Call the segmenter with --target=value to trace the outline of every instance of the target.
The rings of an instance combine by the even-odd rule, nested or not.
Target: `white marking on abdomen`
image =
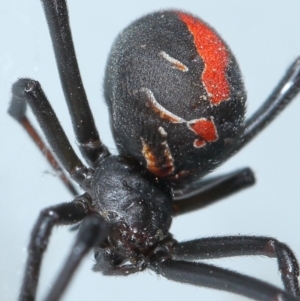
[[[162,137],[167,137],[167,133],[163,127],[161,125],[158,129],[158,131]]]
[[[187,72],[189,70],[188,67],[183,64],[183,63],[167,54],[166,52],[162,51],[160,51],[159,54],[159,56],[163,58],[172,64],[174,68],[175,68],[183,72]]]
[[[146,93],[147,96],[149,101],[146,105],[152,109],[153,109],[154,112],[158,113],[161,118],[169,121],[173,123],[183,123],[186,121],[185,120],[178,116],[172,113],[159,104],[155,98],[151,90],[147,88],[141,88],[140,91]]]

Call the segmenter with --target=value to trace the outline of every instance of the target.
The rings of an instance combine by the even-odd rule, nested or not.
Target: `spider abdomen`
[[[112,130],[120,153],[134,157],[140,161],[149,171],[160,177],[179,178],[192,174],[197,170],[198,175],[207,172],[226,155],[234,142],[240,135],[244,127],[244,116],[246,96],[239,68],[230,50],[217,33],[201,20],[180,11],[164,11],[148,15],[134,22],[120,34],[115,43],[108,61],[105,83],[105,96],[110,111]]]

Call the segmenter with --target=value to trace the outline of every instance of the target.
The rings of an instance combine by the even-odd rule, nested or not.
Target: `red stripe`
[[[188,29],[193,36],[195,45],[198,53],[204,62],[205,66],[201,79],[206,89],[211,102],[214,105],[218,105],[230,97],[230,87],[226,77],[226,69],[228,64],[229,58],[227,47],[220,38],[213,30],[200,20],[181,12],[177,12],[179,18],[187,25]]]

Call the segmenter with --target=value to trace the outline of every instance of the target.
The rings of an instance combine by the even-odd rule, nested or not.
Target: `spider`
[[[42,257],[54,225],[75,224],[81,223],[79,233],[65,265],[45,300],[59,300],[81,259],[90,249],[95,248],[96,269],[107,275],[127,275],[149,268],[171,280],[230,291],[258,300],[299,300],[298,264],[293,252],[284,244],[270,237],[240,236],[217,237],[194,240],[182,243],[176,241],[169,232],[172,217],[201,208],[249,186],[254,183],[253,173],[248,167],[222,176],[201,180],[207,173],[233,155],[262,130],[299,92],[299,59],[295,61],[269,98],[251,118],[244,122],[245,93],[239,69],[230,50],[214,30],[198,18],[179,11],[167,11],[151,14],[135,22],[120,35],[115,44],[108,62],[105,83],[105,95],[110,113],[112,128],[120,155],[113,157],[99,138],[80,78],[69,26],[67,9],[64,1],[50,1],[42,0],[53,41],[58,68],[80,150],[89,167],[85,166],[78,158],[69,143],[39,83],[30,79],[20,79],[13,86],[13,96],[9,113],[23,125],[44,153],[69,190],[76,196],[76,190],[66,176],[63,169],[87,192],[77,197],[70,203],[53,206],[42,211],[33,231],[29,247],[29,254],[20,296],[20,300],[34,300]],[[284,285],[285,291],[255,279],[233,272],[197,262],[201,259],[261,254],[277,258]],[[31,107],[58,161],[36,133],[25,114],[27,102]],[[200,31],[204,37],[212,38],[212,43],[202,41]],[[211,61],[211,53],[218,53]]]

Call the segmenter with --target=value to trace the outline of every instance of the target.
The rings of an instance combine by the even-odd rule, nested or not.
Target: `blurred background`
[[[146,13],[161,9],[176,8],[190,12],[202,18],[214,27],[228,43],[235,54],[243,74],[248,94],[248,117],[264,101],[290,64],[300,53],[300,1],[287,0],[242,1],[232,0],[184,0],[120,1],[85,0],[81,1],[69,1],[70,19],[78,60],[86,90],[101,137],[112,153],[117,153],[110,133],[107,111],[103,98],[103,82],[105,63],[112,44],[118,33],[131,22]],[[0,290],[1,300],[16,300],[21,282],[30,232],[41,209],[54,204],[70,201],[71,197],[33,144],[18,124],[7,115],[11,86],[18,77],[31,77],[40,81],[72,144],[77,148],[70,120],[61,89],[47,26],[39,0],[0,0],[0,149]],[[300,201],[300,161],[299,157],[300,143],[300,96],[258,138],[215,172],[222,173],[250,165],[256,174],[257,183],[254,187],[205,209],[174,219],[171,231],[178,241],[201,237],[236,234],[263,235],[275,237],[291,246],[300,259],[299,221]],[[63,299],[75,301],[86,300],[163,300],[167,297],[171,300],[248,300],[231,294],[171,282],[148,271],[127,277],[106,277],[91,271],[94,260],[91,252],[81,265]],[[42,274],[39,286],[38,299],[43,297],[51,285],[72,243],[75,233],[71,233],[67,228],[60,227],[54,229],[42,268]],[[275,259],[257,258],[215,259],[212,263],[256,277],[282,287]]]

